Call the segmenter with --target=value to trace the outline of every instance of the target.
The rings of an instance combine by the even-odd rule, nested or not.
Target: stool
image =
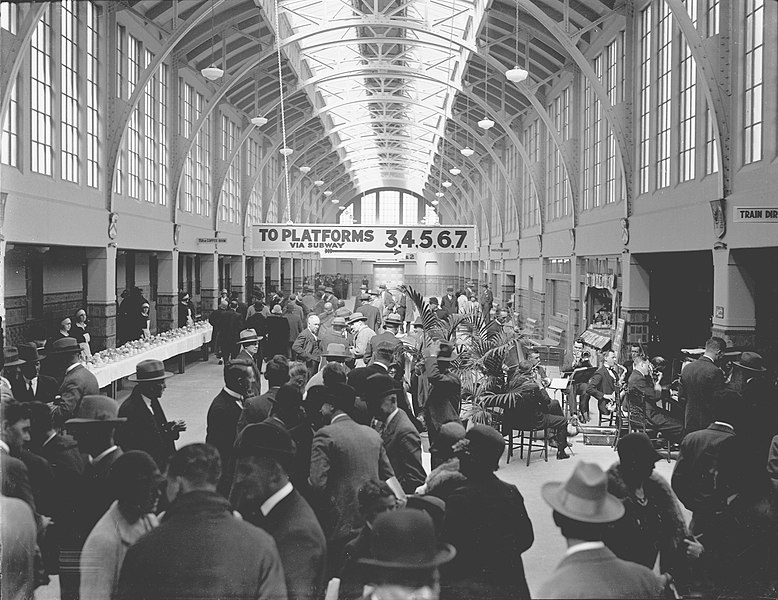
[[[548,428],[537,428],[527,429],[517,428],[519,435],[519,443],[520,457],[522,460],[524,456],[525,438],[527,441],[527,460],[526,465],[529,466],[532,452],[538,452],[543,453],[545,462],[548,462]],[[509,461],[513,454],[514,429],[511,429],[508,434],[508,440],[509,444],[506,465]],[[544,435],[542,440],[535,440],[533,434],[542,431]]]

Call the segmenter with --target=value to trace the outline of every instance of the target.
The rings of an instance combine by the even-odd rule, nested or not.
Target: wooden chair
[[[513,408],[503,412],[502,419],[502,433],[506,437],[508,444],[508,451],[506,459],[506,465],[510,462],[511,457],[513,456],[515,432],[518,432],[519,441],[520,459],[524,459],[525,440],[527,445],[527,460],[526,465],[529,466],[531,456],[533,452],[539,452],[544,454],[545,462],[548,462],[548,439],[549,429],[542,427],[530,426],[526,424],[528,420],[529,415],[521,415],[517,409]],[[543,431],[543,440],[535,439],[534,434]]]
[[[628,433],[639,432],[645,433],[652,440],[652,444],[658,446],[658,450],[665,452],[667,461],[671,462],[670,441],[666,438],[657,438],[658,430],[646,424],[644,395],[638,390],[633,389],[628,391],[625,400],[627,404],[626,414],[627,428]]]

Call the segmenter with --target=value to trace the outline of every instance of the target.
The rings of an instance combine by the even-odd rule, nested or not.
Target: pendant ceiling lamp
[[[461,149],[460,152],[463,156],[467,157],[471,157],[474,153],[474,150],[472,149],[468,146],[465,146],[467,147]]]
[[[264,117],[258,116],[251,118],[251,123],[256,126],[259,127],[263,126],[268,123],[268,119]]]
[[[338,199],[334,198],[333,198],[329,201],[334,204],[339,204],[340,201]]]
[[[443,183],[442,181],[442,186],[446,188],[450,188],[452,185],[453,184],[449,181],[444,181]]]
[[[516,32],[515,37],[515,66],[511,69],[506,71],[505,75],[507,79],[515,83],[519,83],[527,79],[529,74],[527,70],[523,69],[518,66],[519,58],[518,28],[519,24],[519,1],[516,0],[515,23],[514,27]],[[528,44],[525,49],[528,56],[529,51]]]
[[[311,171],[311,167],[305,166],[301,166],[300,168],[299,166],[299,171],[304,174],[306,174]]]
[[[431,203],[434,207],[435,206],[439,205],[439,200],[436,199],[436,200],[431,201]]]
[[[214,62],[209,66],[202,69],[201,73],[203,77],[210,81],[214,81],[220,79],[224,74],[224,70],[216,66]],[[214,4],[215,0],[212,1],[211,14],[211,53],[212,61],[214,58],[214,12],[215,8]]]
[[[449,173],[454,176],[456,176],[460,174],[461,172],[460,168],[454,167],[450,169],[449,168]]]
[[[315,180],[314,183],[315,186],[319,187],[323,186],[325,182],[322,180]]]
[[[435,193],[435,196],[439,198],[444,196],[444,193],[439,191]]]
[[[487,92],[488,82],[488,60],[485,60],[484,85],[484,99],[485,111],[484,118],[477,122],[478,127],[486,131],[490,129],[495,125],[494,121],[490,119],[486,113],[486,109],[488,106],[488,96]],[[485,51],[488,59],[489,49],[489,20],[488,9],[485,12]]]
[[[331,196],[333,193],[332,191],[328,190],[327,190],[323,192],[324,196],[327,197]]]
[[[279,151],[284,157],[288,157],[292,154],[294,150],[290,148],[286,147],[282,147]]]

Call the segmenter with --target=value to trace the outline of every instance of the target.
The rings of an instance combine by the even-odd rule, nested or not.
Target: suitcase
[[[617,434],[617,427],[603,427],[583,425],[579,427],[583,437],[584,445],[607,446],[612,446]]]

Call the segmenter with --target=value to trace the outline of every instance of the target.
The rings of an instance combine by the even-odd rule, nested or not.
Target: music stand
[[[573,370],[569,377],[567,389],[563,392],[566,401],[565,406],[565,412],[569,417],[569,400],[570,394],[574,395],[577,385],[588,381],[597,370],[597,367],[581,367]]]

